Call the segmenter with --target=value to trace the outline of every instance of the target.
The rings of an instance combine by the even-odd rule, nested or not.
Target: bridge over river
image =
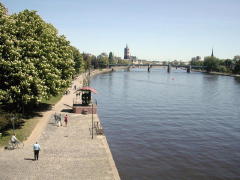
[[[148,73],[152,67],[167,67],[167,72],[169,73],[171,72],[171,68],[185,68],[188,73],[190,73],[192,69],[199,69],[203,70],[207,67],[206,66],[202,66],[186,65],[174,65],[168,64],[168,65],[152,64],[128,64],[124,65],[120,64],[109,64],[109,68],[120,67],[120,66],[124,66],[128,67],[129,70],[132,67],[147,67],[148,69]]]

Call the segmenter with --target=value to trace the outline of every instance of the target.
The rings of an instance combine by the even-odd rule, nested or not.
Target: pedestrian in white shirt
[[[33,146],[34,156],[34,160],[38,160],[40,148],[40,145],[36,142]]]

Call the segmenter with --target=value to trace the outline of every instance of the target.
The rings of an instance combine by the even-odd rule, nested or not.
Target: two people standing
[[[55,122],[59,128],[61,125],[62,127],[61,114],[57,115],[55,112],[54,116]],[[67,113],[64,118],[65,126],[67,127],[68,122],[68,118]]]

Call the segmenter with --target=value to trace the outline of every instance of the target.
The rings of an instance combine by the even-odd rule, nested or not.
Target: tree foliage
[[[0,103],[13,103],[20,108],[23,105],[31,103],[37,103],[44,99],[57,95],[64,88],[68,87],[71,81],[71,79],[74,73],[79,73],[83,65],[83,60],[81,55],[77,49],[71,46],[69,41],[62,35],[58,35],[57,30],[52,25],[47,23],[34,11],[25,10],[17,14],[7,15],[7,9],[0,3],[0,72],[1,70],[0,79],[1,82],[0,87]]]
[[[234,67],[233,70],[234,73],[240,73],[240,56],[238,55],[234,57],[233,60]]]
[[[213,71],[217,71],[218,69],[219,61],[220,60],[216,58],[211,56],[206,57],[204,59],[204,63],[203,63],[205,67],[206,65],[206,70],[209,72]]]
[[[74,64],[75,62],[74,68],[76,73],[78,74],[84,70],[84,63],[82,54],[80,53],[78,49],[72,46],[71,49],[72,49]]]
[[[205,62],[198,60],[193,59],[190,61],[190,65],[197,66],[203,66],[203,63]]]
[[[114,64],[114,56],[112,52],[110,52],[109,54],[108,61],[109,59],[109,64]]]

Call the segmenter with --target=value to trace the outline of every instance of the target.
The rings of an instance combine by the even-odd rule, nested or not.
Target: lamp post
[[[93,138],[93,101],[92,103],[92,140]]]
[[[93,104],[94,101],[92,101],[92,140],[93,138],[93,133],[94,125],[93,118],[94,120],[93,115],[93,106],[94,102]],[[97,101],[98,100],[94,99],[95,101],[96,106],[97,105]]]
[[[15,116],[13,114],[12,117],[10,119],[12,124],[13,130],[13,134],[15,134]]]

